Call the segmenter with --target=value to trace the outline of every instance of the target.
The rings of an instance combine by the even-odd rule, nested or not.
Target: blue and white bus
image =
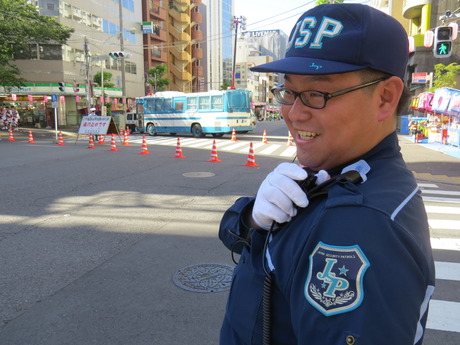
[[[252,99],[252,92],[235,88],[223,91],[213,91],[197,93],[187,93],[171,91],[158,92],[152,96],[137,97],[136,101],[138,114],[143,118],[143,130],[151,135],[162,133],[190,133],[196,137],[202,137],[209,133],[215,137],[219,137],[234,130],[238,132],[247,132],[254,129],[256,122],[250,107]]]

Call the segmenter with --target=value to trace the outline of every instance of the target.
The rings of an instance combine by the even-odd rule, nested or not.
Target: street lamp
[[[233,16],[231,20],[231,25],[230,30],[235,30],[234,52],[232,71],[232,88],[235,88],[235,74],[236,60],[237,44],[238,28],[241,24],[242,30],[246,30],[246,17],[242,16],[239,17]]]

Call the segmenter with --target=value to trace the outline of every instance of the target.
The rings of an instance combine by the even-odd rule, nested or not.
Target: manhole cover
[[[194,178],[201,177],[210,177],[215,176],[215,174],[210,172],[187,172],[189,173],[184,173],[183,176],[188,177],[196,177]]]
[[[179,270],[174,274],[173,279],[174,283],[179,287],[189,291],[205,293],[214,292],[219,292],[229,290],[232,282],[233,267],[225,264],[209,263],[197,264],[185,267]]]

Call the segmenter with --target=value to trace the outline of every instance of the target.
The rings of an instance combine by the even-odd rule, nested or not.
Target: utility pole
[[[84,44],[85,64],[85,74],[86,94],[86,101],[88,110],[93,104],[92,94],[91,89],[91,82],[89,77],[90,73],[90,62],[89,49],[88,40],[86,36],[84,38]]]
[[[233,16],[231,20],[231,30],[235,29],[234,53],[233,59],[232,74],[232,88],[235,88],[235,80],[236,60],[237,45],[238,29],[239,25],[242,25],[242,29],[245,30],[246,28],[246,17],[242,16],[239,17]]]
[[[121,67],[122,89],[122,97],[123,111],[123,115],[127,114],[126,113],[126,86],[125,65],[125,58],[121,59]],[[123,16],[123,11],[122,0],[119,0],[119,18],[120,34],[119,32],[120,38],[120,51],[124,52],[124,37]]]

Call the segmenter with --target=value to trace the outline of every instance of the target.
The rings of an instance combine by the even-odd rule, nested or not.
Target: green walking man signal
[[[452,52],[452,36],[453,28],[450,26],[442,26],[435,29],[435,39],[433,51],[435,57],[442,58],[446,58],[451,56]]]

